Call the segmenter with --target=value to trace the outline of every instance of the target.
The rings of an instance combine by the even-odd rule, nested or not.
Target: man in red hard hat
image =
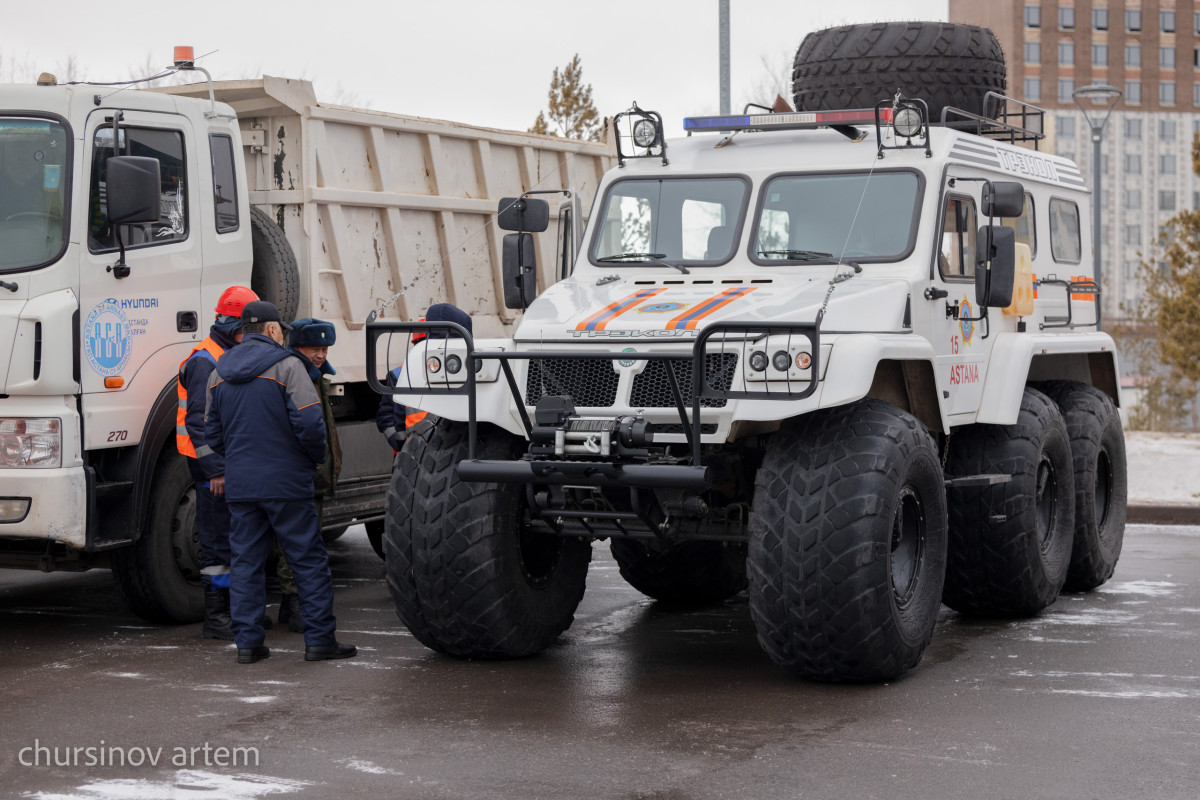
[[[178,377],[178,399],[176,441],[178,451],[187,457],[196,492],[196,523],[201,547],[200,562],[205,602],[203,637],[233,641],[234,637],[231,627],[229,585],[231,557],[229,538],[231,519],[224,497],[225,467],[223,457],[207,443],[204,430],[204,419],[208,379],[222,355],[240,341],[241,312],[246,304],[260,299],[246,286],[233,286],[222,292],[215,309],[216,317],[207,337],[196,346],[180,365]]]

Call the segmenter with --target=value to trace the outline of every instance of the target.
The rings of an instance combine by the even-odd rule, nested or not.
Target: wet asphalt
[[[231,645],[199,639],[200,626],[152,627],[126,611],[107,572],[44,575],[0,569],[0,797],[64,800],[104,798],[626,798],[644,800],[719,798],[1194,798],[1200,795],[1200,527],[1130,525],[1116,576],[1096,593],[1064,596],[1039,617],[1017,621],[976,621],[943,608],[933,642],[918,668],[890,685],[836,686],[806,683],[775,667],[757,645],[744,594],[715,608],[685,613],[661,608],[624,584],[604,544],[597,544],[585,596],[572,627],[554,648],[534,658],[510,662],[462,662],[432,653],[415,641],[397,620],[378,561],[359,526],[330,546],[340,639],[360,647],[357,659],[305,664],[300,634],[269,631],[270,660],[237,666]],[[141,765],[108,766],[120,753]]]

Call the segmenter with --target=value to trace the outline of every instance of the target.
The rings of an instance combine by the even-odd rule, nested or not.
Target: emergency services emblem
[[[649,313],[654,314],[669,313],[683,308],[683,303],[675,302],[663,302],[642,306],[637,309],[637,313]]]
[[[969,320],[961,318],[968,318],[973,316],[973,307],[965,295],[960,304],[960,310],[959,314],[960,318],[960,329],[964,345],[970,345],[973,334],[974,323]]]
[[[132,347],[130,332],[126,318],[116,299],[111,298],[97,304],[88,315],[83,330],[83,341],[86,358],[93,371],[104,376],[113,376],[119,374],[127,365],[131,355]]]

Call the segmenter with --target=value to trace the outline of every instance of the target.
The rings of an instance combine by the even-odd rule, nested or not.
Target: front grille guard
[[[811,396],[816,390],[821,373],[819,323],[761,322],[714,322],[698,332],[691,354],[692,391],[690,404],[686,402],[674,369],[667,364],[664,370],[691,456],[692,466],[701,467],[702,399],[725,401],[733,399],[799,400]],[[603,352],[572,350],[542,350],[531,352],[477,351],[470,333],[455,322],[373,322],[366,325],[367,343],[368,383],[375,392],[391,395],[412,392],[424,394],[466,395],[468,399],[469,460],[476,461],[478,415],[477,411],[476,364],[496,360],[516,405],[528,439],[533,427],[518,384],[509,363],[514,360],[549,359],[587,359],[615,361],[678,361],[681,357],[678,352]],[[465,380],[461,383],[413,387],[410,383],[389,387],[373,373],[378,363],[379,339],[398,334],[406,344],[413,334],[424,334],[435,342],[446,338],[464,340],[466,348]],[[761,389],[734,389],[712,384],[704,370],[708,353],[737,353],[740,364],[746,365],[750,355],[758,350],[755,345],[769,336],[777,337],[769,351],[762,348],[769,360],[778,352],[797,352],[800,346],[792,341],[797,338],[806,340],[811,362],[806,371],[809,378],[763,381]],[[781,349],[777,347],[781,335],[786,336]],[[394,369],[389,360],[386,365],[389,372]],[[749,374],[744,366],[740,374]],[[755,385],[744,381],[743,386]]]

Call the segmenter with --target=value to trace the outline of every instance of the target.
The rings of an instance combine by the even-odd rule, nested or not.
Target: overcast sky
[[[552,71],[580,53],[584,82],[592,84],[597,110],[608,117],[631,104],[662,112],[669,136],[682,132],[682,117],[718,112],[718,0],[606,0],[588,3],[577,0],[278,0],[238,1],[53,0],[37,3],[6,1],[0,34],[0,77],[52,70],[63,80],[68,57],[76,58],[78,77],[100,81],[125,79],[169,63],[174,44],[191,44],[198,56],[216,50],[200,62],[218,79],[241,79],[267,74],[312,79],[320,100],[370,106],[380,110],[518,130],[527,129],[545,106]],[[835,25],[884,20],[946,20],[948,0],[731,0],[731,80],[734,111],[748,101],[770,102],[769,91],[786,86],[793,54],[806,32]]]

